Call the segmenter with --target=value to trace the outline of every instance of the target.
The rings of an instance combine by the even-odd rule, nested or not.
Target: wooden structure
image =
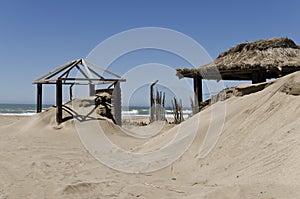
[[[100,67],[86,60],[82,59],[78,59],[73,61],[69,62],[34,80],[33,83],[37,85],[37,111],[38,113],[42,111],[42,88],[43,84],[56,84],[56,120],[58,124],[62,122],[63,118],[62,114],[63,108],[62,100],[63,94],[63,85],[70,85],[70,100],[72,100],[72,87],[75,85],[89,85],[89,92],[90,96],[95,96],[95,86],[100,85],[107,84],[109,89],[113,87],[116,91],[116,93],[114,96],[115,117],[115,121],[119,126],[121,123],[121,97],[120,82],[124,82],[127,81],[120,76],[114,73]],[[71,77],[71,73],[72,75],[74,71],[80,74],[80,77]],[[106,73],[114,78],[103,78],[102,73]],[[96,71],[102,71],[101,75]]]
[[[195,103],[199,108],[199,103],[203,101],[202,94],[202,79],[213,80],[250,80],[253,84],[267,81],[265,79],[277,78],[300,70],[300,46],[296,45],[291,39],[285,38],[273,38],[275,39],[263,40],[240,44],[222,53],[212,62],[206,65],[196,68],[181,68],[177,69],[177,76],[180,78],[186,77],[193,78],[194,82]]]
[[[177,100],[177,99],[175,96],[172,101],[171,101],[173,109],[174,121],[175,124],[179,124],[184,121],[183,115],[183,111],[182,100]]]
[[[154,122],[155,121],[164,121],[166,120],[165,113],[165,92],[158,92],[160,91],[156,90],[156,95],[154,95],[154,86],[157,84],[158,80],[157,80],[151,84],[150,87],[150,123]]]
[[[155,104],[154,91],[154,87],[156,83],[157,85],[158,80],[157,80],[151,84],[150,87],[150,123],[154,121],[155,121]]]

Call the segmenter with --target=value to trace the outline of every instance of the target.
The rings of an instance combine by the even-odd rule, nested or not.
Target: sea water
[[[36,114],[36,104],[0,104],[0,115],[14,115],[27,116],[31,116]],[[128,107],[122,107],[122,115],[125,116],[149,116],[150,114],[150,110],[148,106],[132,106]],[[171,107],[166,107],[165,109],[165,113],[166,117],[172,117],[173,115],[173,111]],[[193,112],[188,108],[183,109],[183,114],[185,118],[189,116]],[[47,104],[43,105],[43,109],[41,110],[44,110],[54,105]]]
[[[125,116],[150,116],[150,108],[147,106],[131,106],[129,107],[122,107],[122,115]],[[173,117],[173,111],[172,107],[166,107],[165,110],[165,116],[168,117]],[[185,118],[189,117],[192,113],[192,110],[188,108],[184,108],[182,112],[183,112],[184,119]]]
[[[36,105],[34,104],[0,104],[0,115],[14,115],[27,116],[31,116],[35,114],[36,114]],[[43,105],[43,110],[45,110],[47,108],[53,106],[51,105]]]

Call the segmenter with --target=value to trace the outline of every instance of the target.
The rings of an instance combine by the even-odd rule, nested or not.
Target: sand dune
[[[125,150],[136,152],[150,152],[162,149],[171,141],[175,139],[179,131],[189,133],[197,127],[197,131],[191,145],[177,161],[166,167],[150,173],[133,174],[116,171],[100,163],[89,153],[80,140],[75,127],[76,120],[70,120],[58,126],[55,123],[55,109],[51,108],[38,115],[17,120],[0,118],[0,198],[129,198],[188,198],[233,199],[237,198],[290,199],[300,198],[300,98],[299,94],[300,73],[296,73],[280,78],[260,91],[242,96],[232,96],[227,100],[217,102],[178,126],[172,128],[166,127],[153,137],[145,140],[130,137],[126,131],[106,120],[96,121],[111,141]],[[188,137],[183,136],[176,140],[178,146],[185,143]],[[133,132],[138,134],[138,129],[134,128]]]

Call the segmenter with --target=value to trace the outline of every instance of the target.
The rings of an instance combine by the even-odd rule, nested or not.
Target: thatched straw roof
[[[222,53],[212,62],[206,65],[196,68],[183,68],[177,69],[177,76],[182,77],[193,77],[200,76],[204,79],[217,79],[240,80],[251,80],[252,71],[260,71],[264,72],[267,78],[274,78],[288,74],[292,72],[300,70],[300,46],[296,45],[291,39],[285,38],[274,38],[267,40],[261,40],[253,42],[245,43],[240,44]]]

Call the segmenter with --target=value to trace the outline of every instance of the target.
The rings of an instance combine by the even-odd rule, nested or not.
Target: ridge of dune
[[[277,79],[257,92],[241,96],[231,96],[208,107],[182,124],[162,132],[145,142],[131,141],[129,136],[121,129],[105,119],[100,121],[100,125],[115,144],[120,144],[124,148],[130,150],[132,144],[137,152],[159,150],[169,143],[175,137],[179,129],[188,132],[194,127],[195,121],[199,121],[199,127],[194,141],[185,153],[170,166],[154,172],[143,174],[131,174],[119,172],[109,168],[94,159],[83,146],[73,125],[74,121],[70,120],[59,126],[55,124],[55,109],[51,108],[40,114],[20,120],[10,125],[0,126],[0,198],[136,198],[155,198],[159,197],[172,198],[259,198],[267,199],[274,198],[300,198],[300,192],[300,116],[300,88],[300,71]],[[220,133],[207,135],[207,130],[211,128],[210,123],[214,113],[218,113],[218,110],[225,110],[225,120]],[[206,144],[211,150],[205,156],[201,157],[201,147]],[[216,119],[222,121],[218,114]]]

